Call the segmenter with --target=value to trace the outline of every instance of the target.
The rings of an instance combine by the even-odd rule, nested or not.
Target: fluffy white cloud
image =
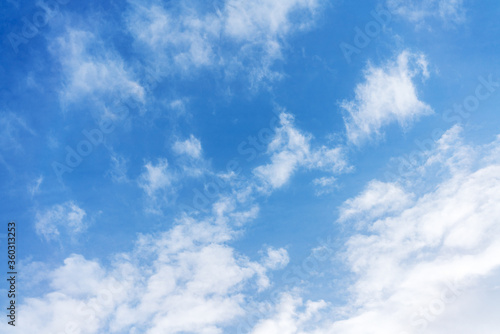
[[[394,13],[409,20],[409,21],[417,23],[422,23],[427,19],[432,17],[441,19],[447,22],[462,23],[465,18],[465,10],[463,6],[463,0],[426,0],[422,1],[410,0],[388,0],[387,3],[388,8]]]
[[[39,176],[37,179],[28,186],[28,191],[29,193],[32,197],[39,193],[40,189],[40,187],[44,179],[44,177],[43,176]]]
[[[365,140],[372,138],[374,133],[378,138],[381,134],[380,129],[396,120],[402,126],[408,125],[412,121],[423,115],[429,114],[433,112],[430,106],[419,100],[414,80],[417,77],[427,78],[429,74],[427,68],[427,63],[424,56],[420,54],[414,54],[404,50],[395,61],[391,61],[380,67],[369,65],[365,72],[365,81],[357,85],[355,89],[355,99],[350,101],[343,101],[341,107],[347,113],[345,121],[348,139],[355,144],[359,144]]]
[[[191,157],[195,159],[197,159],[201,157],[202,150],[201,143],[197,138],[192,135],[191,135],[189,139],[187,139],[184,141],[176,141],[173,146],[173,150],[178,154],[184,154]]]
[[[251,334],[273,334],[277,333],[284,334],[293,334],[306,333],[304,329],[314,327],[310,324],[317,320],[318,312],[319,311],[328,305],[323,301],[314,302],[310,301],[305,303],[299,298],[290,294],[283,294],[280,301],[275,308],[274,315],[268,319],[262,320],[257,324],[251,332]]]
[[[320,177],[322,178],[317,178],[313,180],[313,185],[317,186],[316,195],[318,196],[332,192],[335,187],[337,180],[335,177]]]
[[[107,267],[96,261],[86,259],[80,255],[72,255],[65,260],[63,265],[45,274],[49,281],[50,291],[42,296],[29,298],[18,307],[25,320],[18,323],[17,330],[21,333],[57,333],[67,331],[86,333],[116,332],[139,333],[221,333],[223,327],[232,324],[238,316],[244,314],[244,306],[247,298],[243,291],[263,290],[270,285],[266,275],[267,271],[283,267],[288,261],[286,250],[269,248],[260,262],[252,261],[236,252],[229,244],[237,234],[231,227],[235,222],[232,215],[244,212],[235,210],[234,200],[225,200],[214,205],[212,214],[203,219],[180,218],[171,229],[163,233],[139,236],[133,251],[115,255],[111,266]],[[2,323],[0,329],[8,326]]]
[[[168,169],[168,161],[165,159],[159,159],[158,164],[153,164],[149,162],[144,166],[145,170],[140,176],[139,185],[149,195],[147,196],[153,197],[158,191],[162,190],[166,190],[171,185],[172,181],[172,175]]]
[[[41,235],[47,240],[52,240],[56,239],[60,236],[61,230],[65,232],[70,236],[73,237],[82,232],[86,229],[87,225],[85,221],[86,212],[73,202],[69,201],[63,204],[53,206],[47,210],[36,213],[35,226],[37,234]]]
[[[267,154],[270,155],[271,163],[265,165],[259,166],[254,169],[254,174],[263,182],[266,187],[277,188],[282,187],[299,168],[319,169],[335,173],[341,172],[347,168],[347,164],[344,158],[343,153],[341,148],[327,148],[326,145],[314,150],[311,146],[311,136],[303,133],[295,127],[293,123],[294,119],[292,115],[287,113],[282,112],[280,115],[280,126],[275,129],[275,134],[267,148]]]

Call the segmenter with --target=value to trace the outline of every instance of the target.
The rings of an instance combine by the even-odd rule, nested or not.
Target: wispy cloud
[[[46,210],[39,211],[36,213],[35,224],[35,228],[38,235],[43,236],[47,241],[59,239],[63,233],[72,238],[83,232],[87,228],[88,224],[85,218],[87,213],[71,200],[62,204],[55,205]]]
[[[461,23],[465,20],[465,9],[463,4],[463,0],[428,0],[422,1],[410,0],[412,1],[404,0],[388,0],[387,3],[392,12],[414,23],[423,24],[430,18],[437,18],[443,20],[444,22]]]
[[[286,184],[292,175],[300,168],[317,169],[334,173],[338,173],[349,168],[345,158],[341,147],[331,148],[324,146],[317,148],[311,148],[311,135],[303,133],[294,126],[294,117],[290,114],[283,112],[280,115],[280,126],[276,128],[274,137],[269,142],[266,153],[270,156],[271,163],[256,167],[253,172],[259,179],[263,181],[266,187],[279,188]]]

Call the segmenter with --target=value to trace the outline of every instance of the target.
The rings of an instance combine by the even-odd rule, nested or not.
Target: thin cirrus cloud
[[[398,55],[396,60],[388,62],[379,67],[369,64],[364,75],[364,82],[358,84],[355,89],[355,98],[349,101],[344,99],[341,104],[341,108],[346,113],[345,122],[349,142],[359,145],[370,139],[376,139],[382,136],[382,128],[394,122],[398,122],[402,126],[406,126],[419,117],[433,113],[432,107],[419,100],[415,79],[420,78],[426,79],[429,75],[425,56],[407,51],[403,51]]]
[[[417,24],[422,24],[430,18],[437,18],[446,22],[451,22],[456,24],[464,22],[465,18],[465,9],[463,4],[463,0],[430,0],[420,1],[410,0],[412,1],[404,0],[388,0],[387,5],[390,10],[397,15]]]
[[[49,49],[62,65],[64,86],[60,89],[60,96],[63,106],[73,103],[82,102],[82,99],[89,99],[98,102],[110,96],[114,99],[124,100],[130,98],[139,101],[144,101],[145,90],[132,73],[121,56],[106,46],[104,42],[93,32],[76,28],[67,28],[63,34],[52,41]],[[113,118],[117,117],[108,113],[108,117]]]

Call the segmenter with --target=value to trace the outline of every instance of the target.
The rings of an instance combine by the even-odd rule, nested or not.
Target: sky
[[[3,282],[0,286],[2,310],[1,333],[80,334],[120,333],[285,334],[361,334],[468,333],[498,334],[500,291],[500,132],[499,5],[498,1],[442,0],[266,0],[108,1],[48,0],[32,1],[6,0],[0,6],[0,208]],[[8,323],[9,302],[7,230],[9,221],[16,222],[16,327]]]

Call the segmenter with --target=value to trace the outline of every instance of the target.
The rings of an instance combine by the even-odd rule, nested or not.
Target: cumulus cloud
[[[85,220],[86,212],[73,202],[69,201],[59,205],[55,205],[44,211],[40,211],[36,213],[35,223],[35,227],[37,234],[42,236],[47,240],[53,240],[58,239],[62,232],[64,232],[73,237],[82,232],[86,229],[87,225]]]
[[[432,0],[418,1],[414,0],[410,1],[406,0],[388,0],[387,3],[388,8],[394,13],[412,22],[421,24],[430,18],[437,18],[446,22],[461,23],[465,20],[465,10],[463,4],[463,0]]]
[[[337,173],[344,170],[348,167],[341,148],[330,148],[323,146],[316,148],[312,148],[310,142],[312,138],[309,134],[304,134],[294,126],[294,117],[290,114],[283,112],[280,115],[280,126],[275,129],[275,134],[268,145],[266,153],[270,156],[271,163],[256,167],[253,172],[262,181],[266,187],[270,187],[274,189],[282,187],[299,168],[317,169]]]
[[[357,85],[355,89],[355,98],[350,101],[343,100],[341,107],[346,113],[345,122],[348,139],[355,144],[359,144],[368,139],[381,136],[381,129],[385,126],[396,121],[402,126],[406,126],[412,121],[422,116],[433,112],[430,106],[419,100],[414,80],[418,77],[427,78],[429,74],[427,68],[427,61],[423,55],[403,51],[395,61],[391,61],[380,67],[369,65],[364,74],[365,81]]]
[[[288,255],[284,249],[269,248],[261,262],[251,261],[229,245],[237,234],[231,227],[234,223],[232,216],[243,212],[236,210],[234,205],[220,202],[215,204],[213,214],[201,219],[186,217],[178,219],[172,228],[166,232],[139,236],[133,251],[114,255],[110,267],[75,254],[68,257],[61,266],[47,273],[49,287],[43,296],[28,298],[18,307],[25,318],[18,326],[19,333],[59,333],[69,329],[83,333],[117,332],[166,333],[221,333],[223,328],[231,324],[244,313],[244,306],[248,297],[243,291],[262,290],[269,286],[267,271],[283,267],[288,261]],[[8,326],[2,322],[0,328]]]
[[[156,162],[158,163],[148,162],[143,166],[143,171],[137,180],[137,185],[145,191],[146,196],[145,211],[155,214],[161,214],[163,208],[173,203],[176,197],[176,191],[179,187],[179,177],[169,166],[167,159],[161,158]]]

